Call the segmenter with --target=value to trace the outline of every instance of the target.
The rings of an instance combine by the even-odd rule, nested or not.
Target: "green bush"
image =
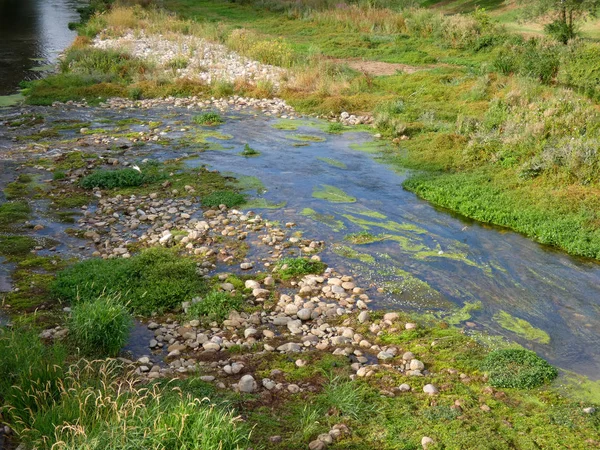
[[[489,377],[489,385],[502,388],[514,388],[529,389],[537,387],[551,381],[557,377],[558,373],[557,369],[552,366],[534,352],[521,349],[504,349],[494,351],[488,354],[481,367],[482,370],[488,373]]]
[[[132,323],[132,318],[125,305],[120,302],[119,298],[103,295],[96,299],[88,302],[80,303],[74,306],[68,324],[69,333],[73,342],[84,354],[101,357],[105,356],[116,357],[127,341]]]
[[[156,311],[160,312],[177,308],[185,301],[189,301],[193,297],[204,292],[206,288],[204,280],[196,273],[196,263],[192,258],[183,257],[173,250],[161,248],[152,248],[143,251],[139,254],[127,259],[91,259],[79,263],[58,273],[51,287],[53,297],[76,304],[94,300],[104,293],[111,295],[120,294],[122,302],[130,307],[135,313],[148,314]]]
[[[146,172],[147,167],[142,167],[141,172],[134,169],[104,170],[96,171],[80,180],[80,185],[85,189],[90,189],[97,188],[108,189],[140,186],[146,184],[159,181],[167,176],[156,171]]]
[[[335,123],[330,123],[327,128],[327,132],[330,133],[334,134],[341,133],[344,129],[344,125],[338,122],[333,122]]]
[[[205,196],[202,200],[202,205],[205,207],[217,207],[223,204],[229,207],[237,206],[244,203],[246,199],[244,195],[230,191],[217,191]]]
[[[283,258],[277,264],[275,270],[284,280],[294,277],[310,274],[321,274],[326,269],[327,265],[319,261],[315,261],[303,258]]]
[[[200,318],[205,318],[212,320],[222,321],[228,317],[231,311],[240,311],[243,305],[243,299],[239,296],[231,296],[229,292],[215,291],[211,291],[198,302],[192,304],[187,312],[188,317],[193,319]]]
[[[208,112],[193,117],[193,121],[201,125],[215,125],[220,124],[224,122],[221,116],[214,112]]]

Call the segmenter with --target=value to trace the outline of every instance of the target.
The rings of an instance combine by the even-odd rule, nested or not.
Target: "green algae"
[[[17,105],[24,101],[24,97],[25,98],[22,94],[18,93],[19,94],[16,94],[0,96],[0,108],[3,107],[8,107]]]
[[[479,310],[483,307],[481,301],[476,301],[474,302],[465,302],[462,308],[450,312],[443,315],[443,318],[445,322],[451,325],[457,325],[463,322],[470,320],[472,316],[471,313]]]
[[[406,223],[400,223],[389,220],[382,222],[377,222],[364,219],[354,216],[350,214],[346,214],[342,216],[351,222],[365,229],[369,229],[371,227],[376,227],[384,229],[389,231],[396,232],[405,232],[407,231],[419,234],[427,234],[427,230],[424,229],[412,224]]]
[[[326,140],[325,138],[317,136],[312,135],[308,135],[296,134],[295,135],[287,136],[286,137],[293,140],[304,142],[325,142]]]
[[[335,203],[351,203],[356,202],[356,198],[350,196],[340,189],[336,187],[330,185],[322,184],[320,188],[314,188],[312,196],[316,198],[324,200]]]
[[[384,152],[385,150],[389,150],[389,146],[387,143],[379,141],[368,141],[361,143],[354,143],[350,144],[350,148],[354,150],[371,154],[376,154]]]
[[[558,385],[557,389],[561,394],[578,401],[599,405],[600,405],[600,380],[591,380],[587,377],[567,370],[562,370],[561,375],[553,384]]]
[[[371,210],[366,208],[362,208],[350,206],[344,208],[349,213],[361,215],[367,217],[378,219],[387,219],[387,216],[379,212]]]
[[[263,198],[254,198],[256,199],[251,199],[240,206],[241,208],[246,209],[279,209],[284,207],[288,204],[285,201],[278,203],[271,202]]]
[[[278,130],[293,131],[297,130],[300,125],[301,125],[300,121],[288,119],[280,119],[275,123],[271,125],[271,127]]]
[[[267,192],[267,190],[263,182],[259,178],[254,176],[240,175],[236,173],[232,172],[222,172],[223,176],[235,178],[235,187],[243,191],[253,191],[259,194],[263,194]]]
[[[371,255],[364,253],[359,252],[352,248],[348,246],[337,244],[332,245],[332,251],[337,255],[345,258],[358,260],[364,263],[372,264],[375,263],[375,258]]]
[[[330,165],[331,166],[336,167],[342,169],[347,169],[347,165],[344,163],[340,161],[331,158],[323,157],[318,157],[317,159],[326,163]]]
[[[363,245],[381,241],[385,240],[385,235],[374,235],[367,231],[360,231],[362,232],[347,234],[343,239],[357,245]]]
[[[454,305],[449,301],[438,291],[431,286],[425,281],[404,270],[392,267],[391,272],[396,279],[383,281],[381,284],[383,288],[387,293],[411,302],[422,308],[431,308],[448,309]],[[385,270],[381,273],[387,274]]]
[[[513,316],[502,310],[493,316],[493,320],[497,322],[501,327],[531,341],[547,344],[550,342],[550,337],[545,331],[535,327],[525,320]]]
[[[343,222],[335,219],[335,216],[331,215],[321,214],[310,208],[304,208],[301,213],[302,216],[308,217],[317,222],[319,222],[329,227],[338,232],[346,228]]]

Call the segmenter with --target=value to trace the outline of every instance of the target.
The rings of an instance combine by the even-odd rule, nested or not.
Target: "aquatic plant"
[[[193,117],[193,121],[201,125],[216,125],[220,124],[224,122],[223,118],[218,114],[214,112],[207,112]]]
[[[319,274],[323,272],[327,266],[323,262],[311,260],[304,258],[284,258],[279,261],[275,267],[275,272],[279,274],[282,279],[286,280],[295,277],[310,274]]]
[[[207,207],[217,207],[223,204],[229,207],[240,205],[244,203],[247,198],[242,194],[231,191],[217,191],[202,197],[202,206]]]

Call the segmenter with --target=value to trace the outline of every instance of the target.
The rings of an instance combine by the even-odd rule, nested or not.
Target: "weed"
[[[319,261],[316,261],[303,258],[285,258],[283,259],[279,260],[274,270],[285,280],[295,277],[311,274],[321,274],[326,269],[327,265]]]
[[[217,207],[223,204],[229,207],[240,205],[244,203],[246,199],[244,195],[230,191],[216,191],[202,198],[202,205],[205,207]]]
[[[328,124],[327,129],[326,131],[329,133],[336,134],[340,133],[345,130],[343,124],[337,122],[333,122],[333,123]]]
[[[552,366],[533,352],[527,350],[517,349],[502,349],[491,352],[483,362],[481,369],[485,371],[489,374],[489,384],[495,387],[510,388],[531,389],[542,385],[553,380],[558,374],[557,369]]]
[[[74,344],[86,355],[115,357],[127,341],[132,322],[129,312],[118,297],[113,297],[106,295],[102,295],[96,299],[86,302],[79,303],[74,306],[68,323],[69,335]]]
[[[211,291],[197,302],[192,303],[187,312],[187,316],[194,319],[198,318],[207,319],[210,321],[216,320],[220,322],[227,318],[231,311],[240,311],[243,305],[243,302],[240,296],[232,296],[229,292]]]
[[[80,186],[85,189],[91,189],[95,188],[110,189],[118,188],[133,187],[156,182],[166,178],[165,174],[157,172],[156,170],[147,172],[143,165],[140,171],[130,168],[115,170],[104,170],[96,171],[81,179]]]
[[[243,156],[249,157],[250,156],[256,156],[260,155],[260,152],[250,147],[249,144],[245,144],[243,151],[240,154]]]
[[[202,114],[194,116],[193,121],[201,125],[217,125],[223,123],[222,117],[218,114],[214,112],[207,112]]]

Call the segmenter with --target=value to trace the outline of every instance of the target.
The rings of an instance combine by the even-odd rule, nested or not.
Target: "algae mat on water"
[[[356,202],[356,198],[351,196],[347,194],[342,190],[336,187],[330,185],[322,184],[320,188],[315,187],[312,196],[315,198],[322,199],[330,202],[337,203],[352,203]]]
[[[528,321],[513,316],[506,312],[501,310],[493,316],[493,319],[503,328],[527,339],[531,341],[535,341],[544,344],[548,344],[550,341],[550,336],[544,331],[531,325]]]

